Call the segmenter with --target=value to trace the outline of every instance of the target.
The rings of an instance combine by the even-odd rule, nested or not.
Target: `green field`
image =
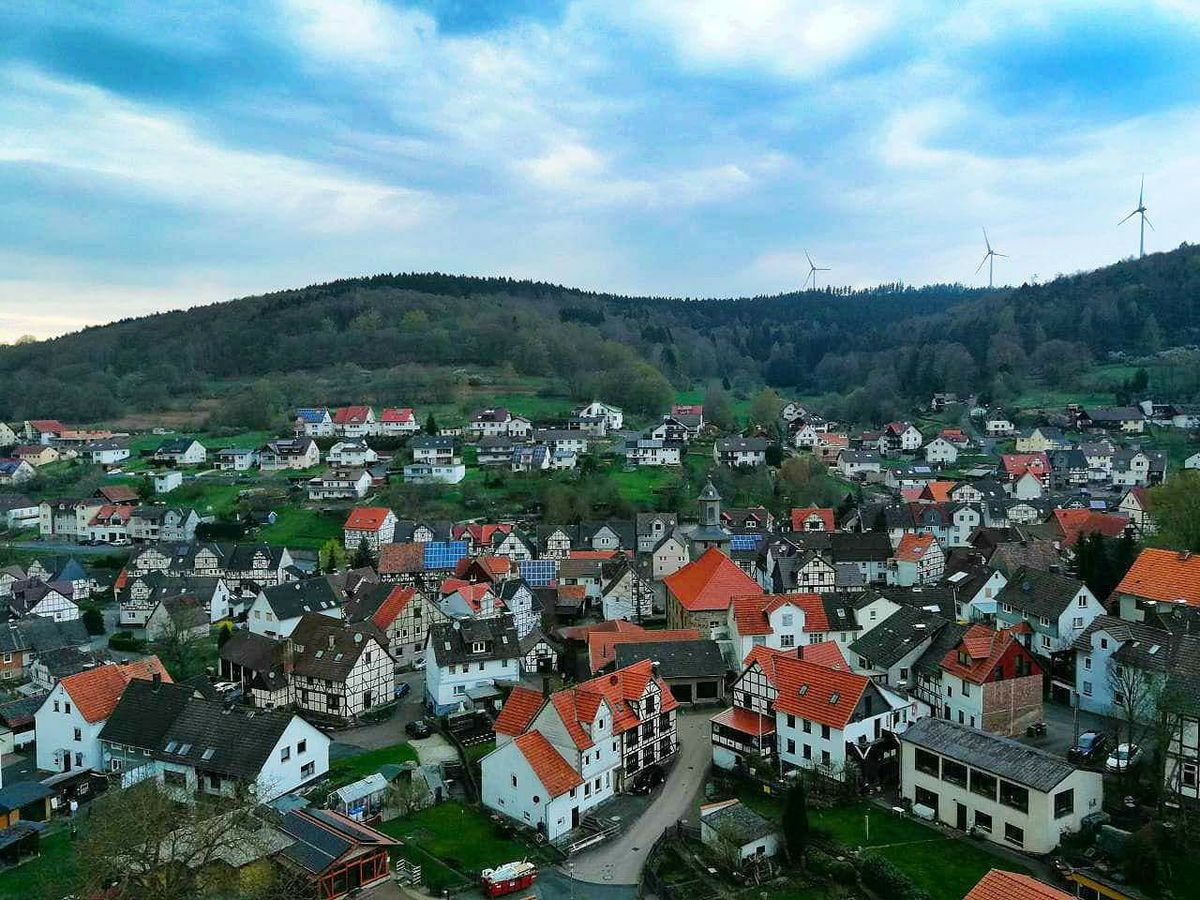
[[[328,783],[334,788],[340,787],[358,780],[378,771],[384,765],[418,761],[416,751],[406,742],[400,742],[391,746],[369,751],[340,759],[330,764],[328,774]]]
[[[65,884],[74,870],[76,863],[71,844],[69,832],[64,829],[40,837],[40,856],[27,861],[16,867],[0,871],[0,900],[26,900],[46,896],[60,896],[62,892],[53,890],[52,886]]]
[[[291,505],[280,505],[275,510],[278,518],[274,524],[262,526],[257,535],[257,539],[270,543],[301,549],[317,549],[331,538],[341,540],[345,515],[326,515],[317,510]]]

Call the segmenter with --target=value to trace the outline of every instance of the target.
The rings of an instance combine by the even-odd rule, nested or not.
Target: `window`
[[[788,753],[794,755],[795,751],[795,743],[794,739],[787,739],[786,749]]]
[[[1084,666],[1084,670],[1092,670],[1092,659],[1090,655],[1083,658]]]
[[[291,750],[290,746],[284,746],[280,752],[280,761],[284,762],[288,761],[291,757]]]
[[[995,800],[997,788],[997,780],[994,776],[972,769],[970,772],[970,789],[972,793]]]
[[[63,710],[65,714],[70,714],[72,710],[70,702],[64,702],[64,708]]]
[[[301,776],[304,778],[309,778],[313,776],[315,772],[315,762],[308,762],[303,765],[301,771]]]
[[[978,828],[989,833],[992,831],[992,816],[977,810],[974,815],[974,825]]]
[[[964,787],[966,787],[968,782],[968,771],[967,767],[959,763],[946,758],[942,764],[941,780]]]
[[[901,668],[899,671],[899,679],[902,681],[907,681],[909,677],[909,668]]]
[[[58,700],[53,701],[53,708],[54,712],[60,712],[60,704]]]
[[[810,720],[804,719],[802,722],[802,729],[804,733],[809,734],[812,732],[812,724]]]
[[[827,766],[831,765],[831,757],[829,751],[823,750],[822,753],[822,765]]]
[[[1092,696],[1093,689],[1092,682],[1084,681],[1082,685],[1082,691],[1083,695],[1088,697]]]
[[[1072,621],[1072,626],[1075,628],[1083,628],[1084,624],[1084,619],[1081,617],[1074,617]]]
[[[1081,594],[1077,599],[1077,606],[1080,608],[1087,608],[1087,600],[1086,596]]]
[[[1047,635],[1043,635],[1041,642],[1044,649],[1050,649],[1051,645],[1051,638]]]
[[[1005,823],[1005,840],[1019,847],[1023,847],[1024,841],[1024,834],[1023,829],[1010,823]]]
[[[794,729],[796,726],[795,715],[788,713],[786,719],[787,723],[787,727]]]
[[[964,681],[962,684],[962,688],[961,690],[962,696],[966,697],[970,697],[970,684]]]
[[[1100,640],[1100,645],[1101,649],[1108,649],[1108,639],[1102,637]]]
[[[1001,781],[999,803],[1022,812],[1028,812],[1028,789],[1006,781]]]
[[[922,787],[917,786],[915,790],[915,800],[916,804],[926,807],[935,811],[939,809],[938,797],[937,793]]]
[[[1054,817],[1058,819],[1072,814],[1074,809],[1074,802],[1073,789],[1067,789],[1054,795]]]
[[[821,733],[822,739],[826,740],[830,739],[830,727],[827,725],[821,725]]]
[[[82,738],[81,729],[77,727],[74,730],[74,742],[81,742]]]
[[[811,750],[811,746],[806,743],[803,747],[803,758],[806,760],[811,760],[812,756]]]
[[[299,756],[307,752],[307,743],[306,739],[303,739],[299,741],[298,740],[296,749]]]
[[[1200,774],[1200,767],[1195,763],[1183,763],[1181,769],[1181,785],[1193,788],[1197,786],[1198,778],[1198,774]]]
[[[780,643],[781,649],[789,649],[795,647],[795,636],[792,634],[782,634],[780,637]]]
[[[511,786],[515,788],[516,786],[517,788],[517,777],[514,773],[512,776],[511,774]]]
[[[915,748],[915,755],[914,760],[917,771],[937,777],[940,775],[940,758],[935,754],[920,748]]]

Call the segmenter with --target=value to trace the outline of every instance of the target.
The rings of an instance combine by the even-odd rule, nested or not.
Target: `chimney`
[[[651,669],[653,677],[658,677],[660,668],[660,664],[658,660],[653,660]]]

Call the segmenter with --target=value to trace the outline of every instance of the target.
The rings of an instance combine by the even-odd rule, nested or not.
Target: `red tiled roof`
[[[597,631],[589,632],[587,636],[591,672],[595,673],[610,663],[615,661],[615,650],[618,645],[630,643],[669,642],[689,640],[699,640],[701,636],[697,629],[678,629],[676,630],[645,630],[638,632],[619,631],[615,632]]]
[[[775,732],[774,718],[755,713],[740,707],[734,706],[712,717],[710,721],[736,730],[745,734],[757,737]]]
[[[646,630],[641,626],[623,619],[615,619],[592,624],[573,626],[562,628],[559,632],[563,639],[585,641],[592,632],[617,632],[640,633]],[[563,593],[567,588],[578,588],[582,597],[586,590],[585,586],[579,585],[560,586],[559,593]]]
[[[400,574],[420,572],[424,571],[424,543],[404,543],[402,544],[385,544],[380,548],[377,569],[380,575],[389,574]]]
[[[787,650],[775,649],[760,645],[752,648],[743,661],[743,670],[747,669],[757,663],[767,679],[771,684],[775,684],[776,674],[776,661],[781,658],[798,659],[800,655],[800,647]]]
[[[371,617],[372,622],[380,628],[386,630],[405,609],[416,593],[414,588],[396,586],[391,591]]]
[[[920,562],[933,546],[936,540],[933,534],[921,534],[905,533],[901,538],[900,542],[893,555],[895,559],[899,561]]]
[[[506,557],[502,557],[486,555],[473,558],[466,557],[458,561],[455,567],[455,575],[460,578],[464,577],[474,568],[479,569],[484,576],[493,581],[500,577],[508,575],[512,571],[513,565],[512,561]]]
[[[1190,606],[1200,606],[1200,555],[1161,549],[1143,549],[1114,592],[1162,602],[1184,603]]]
[[[1004,472],[1011,477],[1015,478],[1023,474],[1027,471],[1039,476],[1047,475],[1051,470],[1050,462],[1046,453],[1041,452],[1033,453],[1009,454],[1002,454],[1001,459]]]
[[[949,480],[938,480],[929,482],[920,490],[919,499],[923,501],[941,503],[950,501],[950,493],[957,483]]]
[[[823,641],[803,646],[800,650],[799,658],[831,669],[842,671],[849,671],[850,667],[846,660],[841,648],[835,641]]]
[[[118,503],[128,501],[136,501],[138,498],[138,492],[133,487],[126,485],[107,485],[99,488],[98,493],[108,501],[112,503]]]
[[[701,416],[703,413],[703,405],[695,404],[677,404],[672,406],[671,413],[672,416],[686,415],[695,416]]]
[[[358,424],[362,424],[366,422],[370,413],[370,406],[358,405],[339,408],[334,411],[332,418],[333,423],[339,425]]]
[[[531,731],[516,737],[513,742],[525,758],[539,780],[547,790],[551,799],[563,794],[583,783],[582,778],[539,731]]]
[[[820,596],[813,593],[796,593],[779,595],[760,595],[734,598],[733,603],[735,621],[739,636],[773,633],[768,618],[771,613],[787,604],[803,611],[805,619],[803,632],[824,632],[829,630],[829,624]]]
[[[494,724],[495,733],[516,736],[524,733],[542,707],[544,699],[540,691],[518,686],[511,692]]]
[[[982,625],[972,625],[962,637],[960,644],[947,652],[941,662],[942,669],[966,681],[978,684],[983,684],[1015,640],[1012,633],[1007,630],[995,631]],[[958,654],[960,647],[967,653],[968,663],[960,662]]]
[[[776,709],[834,728],[843,729],[849,723],[862,696],[871,682],[864,676],[828,668],[813,662],[782,658],[776,660],[778,694],[776,700]]]
[[[513,525],[506,523],[493,524],[485,523],[469,523],[465,525],[455,525],[452,529],[452,538],[461,539],[468,537],[478,546],[491,546],[497,534],[506,535],[511,532]]]
[[[94,723],[106,720],[112,712],[129,682],[135,678],[149,680],[156,674],[169,683],[173,681],[156,654],[139,660],[122,664],[110,663],[63,678],[60,683],[86,721]]]
[[[711,547],[700,557],[666,578],[664,582],[668,590],[684,608],[691,611],[727,609],[735,596],[762,594],[762,588],[716,547]]]
[[[823,525],[822,530],[831,532],[836,530],[835,513],[833,509],[817,507],[814,505],[802,508],[793,508],[790,512],[792,531],[805,531],[804,523],[815,516],[820,519]]]
[[[592,743],[581,723],[593,721],[602,700],[607,703],[614,713],[613,733],[618,734],[637,726],[640,721],[629,702],[641,698],[649,681],[654,678],[651,660],[644,660],[603,675],[552,695],[551,701],[562,718],[572,738],[580,749],[588,749]],[[654,711],[656,715],[676,708],[678,703],[661,679],[657,679],[660,692],[661,705]]]
[[[963,900],[1074,900],[1074,895],[1055,888],[1029,876],[996,869],[992,869],[969,891]]]
[[[388,507],[354,507],[345,523],[344,528],[350,530],[370,531],[374,532],[380,530],[391,511]]]
[[[30,420],[30,424],[34,430],[44,433],[52,433],[56,434],[66,430],[66,426],[58,420]]]
[[[404,423],[411,422],[414,417],[412,408],[386,408],[381,411],[379,421],[385,423]]]
[[[132,505],[113,504],[104,504],[97,511],[88,524],[100,524],[102,521],[106,523],[110,522],[114,519],[122,523],[127,522],[134,508]]]
[[[1095,532],[1099,532],[1109,537],[1121,536],[1130,523],[1127,517],[1085,509],[1054,509],[1055,521],[1061,531],[1063,546],[1069,548],[1074,546],[1081,536]]]
[[[943,428],[939,436],[953,443],[958,442],[965,442],[967,439],[965,434],[961,428]]]

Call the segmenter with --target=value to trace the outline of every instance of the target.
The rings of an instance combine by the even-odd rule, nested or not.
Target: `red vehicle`
[[[504,864],[493,869],[484,869],[481,874],[482,885],[485,895],[489,897],[500,897],[530,887],[536,879],[538,872],[536,865],[527,861],[518,861]]]

